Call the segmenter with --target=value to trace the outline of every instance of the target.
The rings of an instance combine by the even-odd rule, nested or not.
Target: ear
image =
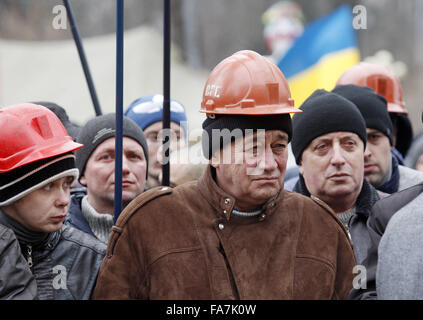
[[[303,176],[304,176],[304,169],[301,162],[299,163],[301,164],[298,164],[299,173]]]
[[[213,156],[212,157],[210,160],[210,165],[216,169],[219,168],[220,165],[219,160],[217,157]]]
[[[87,182],[85,176],[81,176],[79,179],[80,184],[86,186],[87,186]]]
[[[220,167],[220,163],[222,158],[222,150],[216,150],[214,154],[212,156],[210,160],[210,165],[216,169]]]

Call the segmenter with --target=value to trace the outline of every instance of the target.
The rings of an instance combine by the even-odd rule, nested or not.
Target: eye
[[[111,160],[113,159],[111,155],[109,154],[103,154],[99,156],[99,160],[106,161]]]
[[[136,153],[132,153],[128,155],[128,158],[134,160],[143,160],[143,156],[140,154]]]
[[[273,149],[277,149],[284,150],[286,148],[286,144],[280,143],[276,144],[273,146]]]
[[[329,144],[325,142],[321,142],[317,144],[316,144],[313,150],[316,153],[320,155],[323,155],[328,152],[329,148]]]
[[[357,143],[353,140],[349,139],[348,141],[347,139],[344,143],[344,145],[348,148],[353,148],[356,144]]]
[[[370,133],[372,134],[368,134],[367,139],[370,141],[376,141],[382,136],[376,133]]]
[[[154,132],[155,133],[149,133],[146,138],[152,143],[154,143],[158,142],[159,138],[159,137],[158,133]]]
[[[53,183],[49,183],[43,187],[43,190],[48,191],[50,191],[53,187]]]
[[[72,177],[70,177],[64,181],[64,184],[65,188],[70,188],[74,180],[74,178]]]

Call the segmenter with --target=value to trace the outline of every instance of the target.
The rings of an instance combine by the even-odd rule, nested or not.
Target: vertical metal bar
[[[102,114],[101,108],[98,100],[94,84],[91,75],[87,60],[85,54],[83,47],[81,38],[78,29],[74,16],[72,8],[69,0],[63,0],[66,10],[68,18],[69,19],[72,33],[79,55],[82,66],[91,97],[95,111],[97,116]]]
[[[115,182],[114,205],[114,222],[115,224],[122,210],[122,168],[123,122],[123,66],[124,62],[123,58],[124,48],[124,0],[117,0],[116,21],[116,126],[115,149]]]
[[[163,147],[163,158],[165,161],[162,167],[162,185],[166,186],[170,186],[170,175],[169,152],[169,144],[170,136],[169,132],[170,126],[170,59],[171,31],[170,0],[164,0],[164,49],[163,86],[163,97],[164,95],[163,104]]]

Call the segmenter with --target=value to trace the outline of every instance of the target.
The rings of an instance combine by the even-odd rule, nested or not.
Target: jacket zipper
[[[30,268],[32,268],[33,264],[32,255],[32,247],[31,245],[27,245],[27,261]]]

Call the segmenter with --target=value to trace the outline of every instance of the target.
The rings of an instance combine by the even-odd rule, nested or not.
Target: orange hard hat
[[[273,63],[268,59],[253,51],[247,50],[237,52],[220,62],[211,72],[205,85],[200,111],[209,115],[214,114],[243,115],[264,115],[297,113],[302,111],[294,107],[294,101],[291,97],[289,86],[281,70]]]
[[[394,73],[384,66],[366,62],[360,62],[360,63],[350,68],[343,73],[337,81],[336,85],[352,84],[369,87],[375,91],[378,94],[382,96],[386,99],[388,106],[388,112],[393,113],[399,113],[408,114],[405,104],[403,100],[402,90],[399,79],[397,77]]]
[[[83,145],[73,141],[57,116],[47,108],[39,105],[27,103],[25,104],[13,105],[0,109],[0,173],[8,172],[21,166],[37,161],[73,151],[82,147]]]

